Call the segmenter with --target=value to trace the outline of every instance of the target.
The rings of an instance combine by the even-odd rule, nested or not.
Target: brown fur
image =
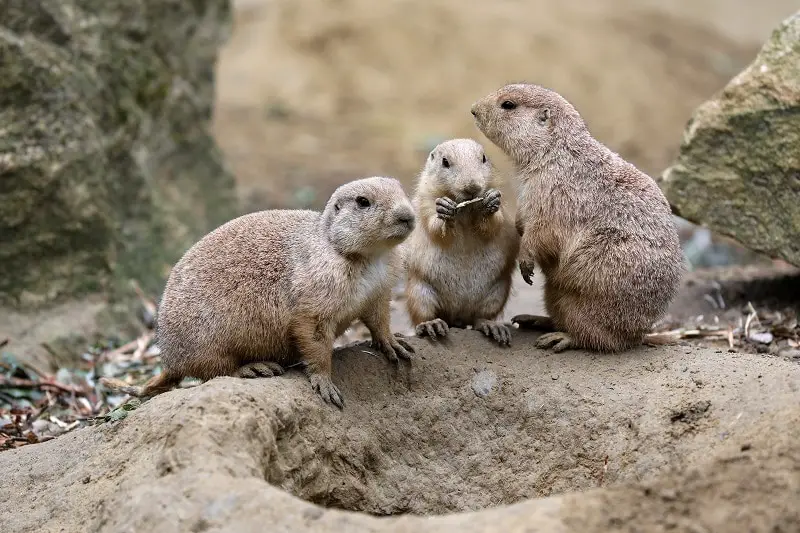
[[[523,231],[519,261],[522,274],[529,282],[535,263],[540,266],[545,276],[544,300],[550,319],[521,315],[511,319],[523,326],[536,326],[556,330],[540,337],[536,345],[555,349],[582,348],[607,352],[619,351],[641,344],[645,335],[665,312],[676,294],[685,268],[677,233],[667,201],[653,180],[592,137],[580,115],[571,104],[554,91],[530,84],[514,84],[505,86],[477,101],[472,108],[477,127],[514,161],[519,179],[518,228]],[[512,102],[511,109],[502,108],[505,101]]]
[[[282,364],[304,361],[312,386],[324,399],[342,407],[341,394],[331,380],[332,342],[359,318],[370,330],[373,346],[393,360],[411,357],[412,347],[389,332],[390,291],[399,278],[401,263],[395,247],[408,237],[415,224],[413,209],[399,182],[390,178],[373,177],[344,184],[334,192],[322,213],[303,210],[269,210],[244,215],[209,233],[189,250],[174,267],[165,288],[157,316],[157,339],[162,351],[163,374],[151,379],[136,395],[149,396],[167,391],[188,375],[205,380],[224,375],[245,377],[268,376],[282,373]],[[358,205],[365,198],[370,206]]]
[[[454,139],[440,144],[431,152],[421,173],[413,201],[419,222],[411,237],[403,245],[407,276],[406,295],[407,310],[418,334],[433,337],[446,335],[449,326],[463,327],[472,326],[502,344],[510,344],[510,330],[495,319],[502,313],[509,295],[519,246],[519,236],[497,189],[501,184],[481,145],[472,139]],[[451,216],[437,212],[437,203],[446,198],[450,206],[477,197],[485,197],[484,201],[466,206]]]

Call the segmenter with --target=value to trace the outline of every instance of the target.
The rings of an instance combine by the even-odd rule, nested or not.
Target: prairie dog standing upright
[[[462,327],[471,326],[503,345],[510,345],[510,329],[495,320],[502,312],[509,296],[519,245],[519,237],[501,199],[498,178],[482,146],[472,139],[453,139],[440,144],[432,150],[420,175],[413,201],[418,220],[417,226],[411,236],[403,245],[407,279],[406,292],[407,310],[419,336],[446,336],[449,326]],[[474,199],[480,199],[460,208],[457,204]]]
[[[205,380],[224,375],[252,377],[282,374],[282,363],[304,361],[312,387],[325,401],[343,407],[342,395],[331,379],[332,343],[358,318],[370,331],[373,346],[392,360],[410,359],[413,348],[390,332],[390,292],[402,273],[396,247],[413,231],[415,220],[412,205],[397,179],[374,177],[345,183],[333,193],[322,213],[308,210],[268,210],[241,216],[212,231],[188,250],[170,273],[157,315],[157,339],[162,351],[163,372],[146,383],[143,389],[119,386],[112,380],[106,380],[110,386],[138,396],[150,396],[165,392],[188,376]]]
[[[544,301],[550,317],[519,315],[511,319],[522,327],[535,327],[552,330],[536,340],[539,347],[560,351],[570,348],[582,348],[607,352],[619,351],[639,345],[657,320],[663,316],[677,292],[685,267],[677,233],[668,203],[655,181],[592,137],[580,115],[571,104],[555,92],[532,84],[514,84],[505,86],[475,102],[471,110],[478,128],[515,163],[519,181],[517,227],[523,235],[519,260],[521,273],[528,284],[536,263],[545,274]],[[651,342],[665,342],[665,339],[650,338]]]

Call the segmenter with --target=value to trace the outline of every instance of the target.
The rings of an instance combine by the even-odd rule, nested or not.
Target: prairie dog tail
[[[140,398],[145,397],[151,397],[166,392],[180,383],[183,378],[182,374],[172,374],[166,371],[151,378],[142,386],[132,386],[121,380],[114,378],[101,377],[99,382],[110,389]]]
[[[102,377],[98,380],[102,385],[112,390],[136,397],[141,397],[144,387],[140,386],[133,386],[119,379],[115,378]]]

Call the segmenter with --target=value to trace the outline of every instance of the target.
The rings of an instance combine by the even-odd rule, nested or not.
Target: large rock
[[[797,400],[800,366],[767,357],[682,348],[638,349],[627,354],[599,357],[577,351],[551,355],[530,347],[536,335],[518,332],[510,349],[497,348],[478,332],[454,330],[446,345],[410,338],[419,355],[412,365],[398,368],[358,347],[340,350],[334,363],[334,377],[346,398],[343,412],[322,403],[303,376],[293,371],[280,378],[249,380],[221,377],[195,388],[172,391],[150,400],[121,421],[77,430],[50,442],[0,453],[0,529],[17,533],[290,531],[295,532],[501,532],[508,533],[653,531],[750,533],[800,531],[800,410]]]
[[[214,69],[218,49],[228,33],[229,0],[190,2],[183,0],[0,0],[0,234],[0,337],[11,337],[11,351],[26,352],[40,343],[75,331],[79,336],[115,321],[114,304],[125,304],[130,280],[135,279],[150,293],[158,293],[170,265],[202,234],[234,215],[234,183],[209,132],[214,94]]]
[[[677,162],[662,175],[661,186],[677,214],[693,222],[702,224],[717,232],[730,236],[752,249],[800,266],[800,11],[786,20],[776,29],[750,66],[736,77],[711,100],[698,108],[687,126]]]

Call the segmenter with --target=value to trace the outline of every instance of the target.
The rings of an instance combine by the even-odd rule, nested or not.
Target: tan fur
[[[413,202],[419,223],[410,238],[402,245],[407,272],[406,299],[407,311],[419,335],[446,336],[448,326],[464,327],[472,326],[504,345],[510,343],[510,332],[507,327],[494,321],[502,312],[508,299],[519,246],[519,237],[497,189],[501,183],[481,145],[472,139],[453,139],[439,145],[431,152],[419,177]],[[449,198],[450,206],[483,195],[487,199],[457,210],[452,218],[437,213],[437,200]]]
[[[137,395],[150,396],[170,389],[188,375],[205,380],[224,375],[248,377],[281,374],[282,364],[304,361],[310,381],[323,398],[341,407],[341,394],[331,380],[331,361],[333,341],[358,318],[370,329],[373,345],[391,359],[410,358],[413,348],[391,334],[389,327],[389,304],[392,290],[402,272],[396,246],[408,237],[415,224],[413,209],[399,182],[391,178],[373,177],[344,184],[334,192],[322,213],[304,210],[269,210],[244,215],[221,226],[196,243],[172,269],[157,314],[157,339],[162,351],[163,374],[150,380]],[[357,204],[362,196],[369,202],[368,208]]]
[[[569,348],[583,348],[608,352],[619,351],[641,344],[644,336],[663,315],[676,294],[685,268],[676,229],[667,200],[653,180],[592,137],[581,117],[574,107],[556,92],[532,84],[514,84],[505,86],[477,101],[471,108],[477,127],[512,159],[516,166],[519,182],[517,225],[523,232],[519,261],[522,274],[529,281],[535,263],[540,266],[545,276],[544,301],[551,320],[523,315],[511,319],[521,325],[539,326],[556,330],[540,337],[536,345],[560,351]],[[505,101],[512,102],[511,109],[502,108]]]

